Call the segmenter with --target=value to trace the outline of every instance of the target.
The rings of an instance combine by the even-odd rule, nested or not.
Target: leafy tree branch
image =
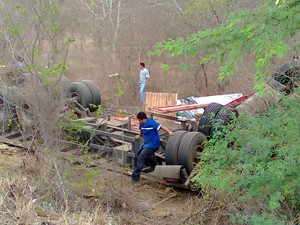
[[[223,80],[225,78],[233,75],[238,64],[242,63],[244,57],[249,55],[254,57],[256,70],[255,76],[256,80],[256,84],[255,88],[261,92],[264,88],[264,80],[270,71],[272,59],[277,57],[281,58],[294,48],[299,49],[299,41],[289,44],[293,37],[299,35],[300,13],[300,2],[296,0],[285,1],[281,1],[276,4],[271,0],[266,0],[265,3],[254,11],[242,11],[236,15],[233,14],[229,15],[227,23],[216,28],[204,30],[190,35],[186,38],[168,39],[167,41],[156,43],[154,51],[149,51],[147,55],[154,56],[160,56],[164,54],[170,57],[174,57],[184,55],[199,58],[199,63],[204,64],[215,61],[219,62],[220,71],[219,80]]]

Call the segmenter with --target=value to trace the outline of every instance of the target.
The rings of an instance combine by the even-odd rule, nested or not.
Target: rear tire
[[[16,113],[19,124],[20,124],[23,126],[21,127],[25,129],[36,126],[35,125],[35,117],[36,117],[30,107],[31,106],[27,104],[26,101],[20,100],[17,106],[16,107]]]
[[[30,81],[31,79],[32,74],[28,73],[24,73],[20,75],[16,80],[16,85],[17,87],[21,87],[24,86],[26,82]]]
[[[225,106],[218,112],[214,120],[215,123],[211,129],[210,134],[210,138],[213,137],[214,133],[214,132],[218,131],[222,131],[224,126],[225,126],[230,123],[233,119],[234,117],[238,117],[239,115],[237,109],[231,107]]]
[[[98,106],[101,105],[101,96],[97,86],[96,85],[93,81],[89,80],[82,80],[81,82],[86,85],[89,89],[91,93],[92,97],[92,104],[96,106],[91,106],[90,104],[90,108],[89,106],[91,112],[96,111]]]
[[[88,87],[84,84],[80,82],[73,82],[68,89],[69,94],[70,92],[70,97],[72,98],[76,98],[77,101],[85,108],[89,108],[90,104],[92,104],[92,96],[90,91]]]
[[[9,124],[10,116],[7,101],[7,90],[2,90],[1,88],[0,93],[0,134],[2,134],[9,130]]]
[[[178,151],[180,143],[182,139],[187,132],[188,131],[176,131],[173,136],[171,136],[167,142],[166,146],[165,155],[165,159],[166,165],[178,165]]]
[[[178,154],[178,160],[179,164],[184,166],[189,174],[191,173],[195,165],[195,164],[199,162],[199,159],[198,154],[202,153],[203,147],[203,143],[207,140],[206,136],[202,133],[198,132],[187,132],[189,133],[185,134],[180,144]]]
[[[215,102],[211,103],[208,106],[205,110],[199,121],[198,128],[198,132],[200,132],[207,136],[208,138],[210,135],[210,131],[212,126],[212,122],[215,117],[217,114],[224,106],[218,103],[213,103]]]
[[[66,90],[71,86],[71,82],[69,78],[64,75],[61,75],[60,78],[59,82],[62,86],[64,89],[65,90]]]

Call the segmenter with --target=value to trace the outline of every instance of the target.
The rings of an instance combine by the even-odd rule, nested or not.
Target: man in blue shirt
[[[139,139],[142,135],[144,138],[144,142],[140,149],[138,153],[138,156],[137,163],[134,169],[131,180],[132,182],[136,182],[139,181],[141,171],[144,165],[148,162],[151,164],[151,170],[155,170],[154,169],[158,163],[157,162],[154,153],[159,149],[160,145],[160,138],[158,132],[161,128],[163,130],[170,135],[173,135],[172,131],[158,123],[154,120],[150,118],[147,118],[147,115],[143,112],[139,112],[137,115],[137,119],[139,120],[140,126],[139,125],[140,131],[140,135],[138,135],[137,139]]]
[[[140,104],[142,104],[144,99],[144,94],[146,89],[146,86],[150,85],[149,84],[150,76],[149,72],[145,67],[145,63],[141,62],[140,65],[140,77],[139,81],[140,87],[139,96],[139,100]]]

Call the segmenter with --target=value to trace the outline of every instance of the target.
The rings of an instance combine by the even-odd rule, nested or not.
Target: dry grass
[[[25,120],[16,121],[17,127],[30,146],[27,151],[22,163],[18,169],[14,172],[10,171],[1,178],[0,189],[0,213],[1,221],[5,221],[9,224],[105,224],[111,219],[108,213],[109,210],[103,211],[99,203],[93,203],[90,208],[88,204],[80,206],[81,202],[77,200],[81,198],[79,193],[75,192],[66,175],[72,173],[72,168],[69,162],[63,159],[60,150],[62,148],[61,144],[57,141],[61,135],[60,122],[64,101],[63,93],[61,88],[49,85],[44,85],[38,78],[33,78],[27,84],[11,95],[9,100],[16,106],[17,116],[26,115]],[[27,108],[22,108],[25,104]],[[18,113],[20,110],[23,114]]]
[[[86,225],[97,224],[101,225],[112,224],[119,224],[118,221],[114,221],[114,219],[110,216],[108,212],[103,211],[101,206],[97,206],[92,212],[86,212],[88,211],[70,213],[68,212],[63,213],[60,217],[61,218],[54,222],[60,224],[77,224]]]
[[[2,219],[7,218],[7,221],[13,221],[19,224],[31,224],[36,219],[36,215],[35,210],[36,205],[34,204],[35,200],[33,197],[33,191],[32,186],[30,186],[28,181],[26,177],[21,177],[20,176],[16,177],[0,178],[1,201],[0,202],[0,215]]]
[[[106,209],[104,210],[100,203],[93,204],[93,207],[86,207],[82,206],[80,211],[71,208],[63,210],[58,206],[57,201],[60,197],[57,192],[53,192],[53,188],[47,188],[45,187],[50,184],[42,181],[39,176],[37,180],[32,179],[32,172],[30,175],[26,174],[31,178],[27,178],[24,174],[25,170],[22,170],[22,175],[0,177],[0,220],[7,224],[76,224],[80,224],[84,225],[93,224],[107,224],[110,222],[114,224],[120,224],[113,221],[112,214]],[[76,196],[71,196],[73,192],[69,192],[68,195],[73,200]]]

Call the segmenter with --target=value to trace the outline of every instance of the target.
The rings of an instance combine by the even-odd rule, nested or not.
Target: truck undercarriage
[[[112,159],[120,166],[134,168],[142,140],[133,138],[138,134],[138,122],[135,118],[135,110],[122,109],[123,113],[119,114],[120,108],[101,109],[101,115],[97,115],[101,101],[101,96],[98,88],[92,81],[86,80],[78,82],[71,82],[64,76],[60,76],[57,82],[59,88],[53,91],[53,87],[57,88],[57,86],[45,85],[45,81],[31,74],[22,74],[17,80],[16,85],[8,87],[2,87],[0,92],[1,108],[0,116],[1,120],[2,142],[26,148],[30,147],[26,142],[35,135],[36,127],[41,126],[36,118],[41,116],[35,106],[40,105],[39,101],[50,100],[56,104],[48,104],[49,109],[44,111],[51,113],[57,110],[62,117],[71,112],[75,115],[70,121],[81,125],[79,130],[70,123],[63,124],[63,128],[72,138],[77,137],[76,142],[79,146],[88,149],[89,153]],[[202,115],[195,119],[183,119],[159,113],[153,109],[148,115],[171,128],[175,134],[169,138],[164,134],[160,132],[161,146],[156,155],[159,165],[155,169],[154,174],[148,176],[156,177],[166,184],[196,191],[201,187],[197,184],[193,183],[192,179],[199,168],[199,161],[206,141],[212,138],[215,132],[218,132],[241,113],[246,113],[252,115],[264,112],[268,107],[277,103],[283,95],[289,95],[293,93],[293,89],[299,87],[299,68],[285,63],[268,81],[269,86],[264,96],[260,97],[257,93],[251,93],[224,105],[214,102],[205,105],[185,104],[181,106],[165,106],[170,111],[182,111],[200,107],[205,109]],[[73,146],[75,141],[63,140],[60,140]],[[36,97],[31,99],[27,97],[29,92]],[[219,126],[213,125],[219,120]],[[161,113],[163,107],[159,107]]]

